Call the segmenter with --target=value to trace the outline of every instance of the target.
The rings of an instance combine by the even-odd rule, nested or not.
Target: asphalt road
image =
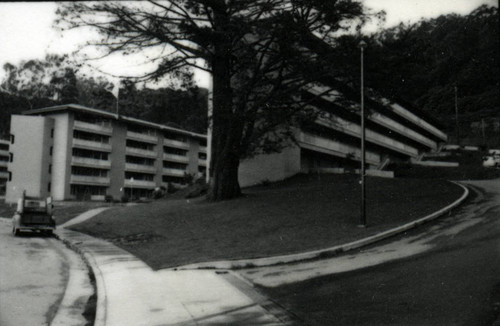
[[[473,189],[480,190],[471,201],[449,216],[404,235],[353,253],[323,261],[256,270],[242,274],[260,286],[266,295],[297,317],[297,324],[314,325],[465,325],[500,325],[499,315],[500,309],[500,179],[473,183]]]
[[[28,325],[33,326],[50,324],[55,315],[63,296],[69,277],[69,270],[68,255],[72,254],[62,243],[52,237],[37,235],[23,235],[19,237],[12,236],[10,220],[0,218],[0,326],[11,326]]]

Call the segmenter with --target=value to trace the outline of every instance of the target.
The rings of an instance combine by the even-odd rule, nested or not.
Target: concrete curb
[[[55,234],[54,235],[57,239],[61,241],[70,249],[79,254],[82,259],[87,265],[89,267],[89,271],[93,276],[95,280],[95,286],[97,299],[96,306],[96,313],[94,321],[93,326],[105,326],[106,302],[106,296],[104,284],[104,278],[101,271],[92,254],[81,247],[78,243],[74,243],[59,235]],[[67,232],[74,232],[72,231],[64,230]]]
[[[463,188],[464,192],[461,197],[449,205],[431,214],[424,217],[403,225],[380,233],[360,240],[324,249],[295,254],[277,256],[251,259],[231,260],[207,262],[190,264],[171,268],[173,270],[202,269],[237,269],[269,266],[292,263],[308,260],[318,259],[330,257],[337,254],[369,245],[382,240],[404,232],[415,227],[433,220],[448,212],[459,205],[468,197],[469,193],[468,188],[457,182],[452,182]]]

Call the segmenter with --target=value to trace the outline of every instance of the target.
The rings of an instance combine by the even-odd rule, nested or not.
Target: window
[[[86,176],[95,177],[107,177],[108,175],[108,171],[104,169],[100,169],[85,167],[76,166],[72,166],[71,170],[71,174],[74,175]]]
[[[163,161],[163,167],[166,168],[177,169],[181,170],[185,170],[187,166],[187,164],[185,163],[173,162],[167,161]]]
[[[49,153],[51,157],[53,154],[53,146],[51,146],[50,149],[50,153]]]
[[[94,159],[108,161],[108,153],[106,152],[95,151],[77,148],[73,148],[72,151],[72,155],[75,157],[89,158]]]
[[[189,151],[181,149],[165,146],[164,145],[163,150],[165,154],[170,154],[182,156],[186,156],[188,152]]]
[[[52,173],[52,164],[51,165],[50,163],[48,172],[49,174]]]
[[[76,139],[91,141],[99,143],[108,144],[109,142],[109,136],[106,136],[98,134],[86,132],[78,130],[74,130],[73,133],[73,137]]]
[[[125,158],[126,163],[136,164],[141,165],[154,166],[155,160],[153,159],[127,155]]]
[[[12,154],[14,153],[9,153],[9,162],[13,162],[14,155]]]
[[[200,152],[199,154],[198,152],[198,155],[199,159],[204,160],[208,159],[207,158],[207,154],[205,153]]]
[[[50,194],[51,190],[51,182],[49,182],[48,185],[48,191]]]
[[[8,181],[12,181],[12,172],[9,171],[8,174]]]
[[[14,144],[15,140],[15,136],[12,134],[10,134],[10,140],[11,144]]]
[[[51,132],[51,138],[55,137],[54,136],[54,130],[52,127]]]

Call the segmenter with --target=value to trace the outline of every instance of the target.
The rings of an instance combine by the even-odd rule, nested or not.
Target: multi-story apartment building
[[[11,136],[8,174],[10,178],[7,183],[6,202],[15,202],[24,189],[28,195],[44,197],[51,195],[55,200],[84,199],[103,200],[107,194],[118,200],[123,195],[144,197],[157,187],[166,186],[170,183],[183,183],[187,175],[198,176],[206,172],[207,160],[206,135],[198,134],[174,128],[78,105],[71,104],[27,111],[22,115],[12,115],[11,120]]]
[[[0,139],[0,196],[4,196],[5,194],[6,188],[6,184],[9,179],[8,164],[8,163],[10,159],[9,150],[9,146],[10,142],[11,141],[7,140]]]
[[[182,183],[187,175],[200,176],[206,173],[208,160],[207,136],[77,105],[65,105],[28,111],[23,115],[13,115],[11,121],[11,139],[9,153],[0,151],[0,156],[9,161],[8,171],[0,171],[0,175],[7,179],[6,201],[16,201],[24,189],[31,196],[52,196],[55,200],[78,199],[103,199],[107,194],[119,199],[124,194],[131,196],[145,196],[157,187],[165,186],[169,183]],[[341,85],[332,88],[316,85],[303,92],[302,96],[309,99],[311,107],[321,113],[316,120],[297,129],[295,135],[296,143],[276,154],[259,155],[241,162],[239,172],[239,181],[242,188],[266,181],[281,180],[301,172],[354,170],[360,167],[361,153],[361,119],[357,94],[348,88]],[[367,97],[365,101],[367,116],[365,120],[365,162],[369,170],[383,169],[390,160],[405,161],[419,158],[423,153],[437,150],[441,144],[447,141],[447,135],[440,130],[439,123],[415,109],[380,98]]]
[[[361,119],[358,93],[335,81],[331,80],[307,89],[302,96],[310,100],[310,106],[320,113],[315,121],[301,127],[295,134],[297,142],[280,153],[267,155],[258,155],[251,159],[242,161],[240,168],[240,186],[248,186],[262,182],[280,180],[300,172],[346,170],[354,170],[360,167],[361,155]],[[438,150],[439,146],[447,141],[447,135],[440,130],[439,123],[415,108],[406,107],[383,98],[365,97],[365,104],[365,162],[368,169],[383,169],[389,161],[405,161],[419,158],[423,153]]]

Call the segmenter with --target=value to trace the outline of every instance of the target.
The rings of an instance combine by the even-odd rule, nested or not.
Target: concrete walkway
[[[81,253],[91,267],[96,279],[97,295],[97,306],[95,326],[186,325],[292,325],[294,320],[291,315],[258,293],[253,286],[238,275],[226,269],[244,266],[265,266],[315,258],[324,253],[340,252],[366,245],[404,231],[437,217],[457,206],[467,197],[468,192],[465,187],[463,196],[452,204],[426,217],[372,237],[338,247],[296,255],[292,255],[247,261],[223,261],[185,266],[183,268],[154,271],[144,263],[129,253],[108,242],[65,229],[65,227],[90,218],[101,212],[101,209],[92,210],[59,227],[56,235],[71,248]]]
[[[70,247],[81,253],[90,265],[95,275],[97,291],[97,306],[95,326],[186,325],[288,325],[291,320],[283,311],[253,290],[252,286],[246,284],[234,274],[226,271],[204,270],[185,270],[181,271],[165,270],[155,271],[134,256],[110,243],[60,227],[56,235]],[[100,211],[89,211],[85,217],[89,218]]]

